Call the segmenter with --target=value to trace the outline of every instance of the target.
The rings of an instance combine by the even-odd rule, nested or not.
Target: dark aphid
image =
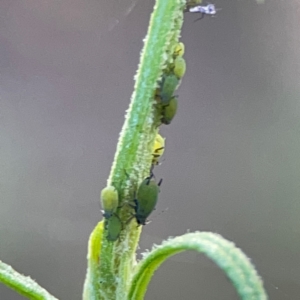
[[[176,96],[175,96],[170,99],[169,104],[163,107],[162,114],[161,122],[166,125],[170,124],[177,112],[178,104],[178,100]]]
[[[179,80],[175,74],[167,74],[169,75],[164,75],[161,82],[159,90],[159,95],[161,100],[161,104],[166,105],[167,105],[173,96],[174,93],[177,88],[178,84],[179,84]]]
[[[134,200],[134,204],[135,216],[136,220],[139,225],[146,225],[146,221],[148,217],[152,212],[155,208],[158,199],[158,195],[160,191],[160,186],[162,182],[162,178],[158,183],[158,185],[156,182],[153,178],[153,174],[150,176],[143,180],[139,187]]]
[[[115,213],[105,220],[105,228],[107,232],[107,236],[106,237],[108,241],[115,241],[118,239],[123,228],[123,225],[121,220],[117,214]]]
[[[103,210],[103,215],[106,219],[111,218],[111,216],[115,213],[117,208],[118,208],[119,202],[118,192],[114,186],[108,186],[104,188],[103,188],[101,192],[100,199]]]

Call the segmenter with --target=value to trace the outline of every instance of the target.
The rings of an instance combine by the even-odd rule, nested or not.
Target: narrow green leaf
[[[45,289],[40,286],[32,279],[21,274],[16,271],[10,266],[0,261],[0,281],[4,284],[17,292],[23,296],[29,299],[36,300],[56,300],[58,299],[48,293]]]
[[[84,285],[83,296],[83,300],[96,300],[100,298],[99,283],[100,282],[99,269],[100,261],[99,261],[101,246],[101,240],[103,233],[104,221],[100,221],[96,226],[90,235],[88,246],[88,253],[87,257],[88,265],[87,272]]]
[[[186,234],[182,236],[174,238],[164,242],[161,246],[157,246],[150,252],[145,254],[143,259],[138,264],[133,278],[131,284],[131,288],[128,299],[135,300],[143,300],[149,283],[156,269],[169,257],[181,252],[188,250],[194,250],[203,253],[218,265],[226,274],[232,282],[242,300],[266,300],[267,296],[264,290],[262,280],[258,275],[254,267],[244,253],[231,242],[216,234],[208,232],[196,232]]]

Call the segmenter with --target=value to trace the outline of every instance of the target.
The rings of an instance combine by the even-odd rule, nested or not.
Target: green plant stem
[[[128,222],[133,210],[126,204],[132,202],[134,193],[138,184],[149,174],[152,158],[152,151],[156,135],[158,130],[156,122],[157,118],[154,106],[154,95],[158,82],[167,63],[171,58],[171,51],[174,44],[178,40],[183,19],[183,8],[185,4],[185,0],[157,0],[150,22],[147,35],[144,41],[144,47],[142,51],[138,70],[135,79],[135,86],[131,101],[120,136],[112,168],[108,181],[108,185],[114,185],[119,192],[120,207],[116,212],[124,224],[119,240],[112,242],[106,239],[106,231],[105,229],[100,240],[101,246],[97,266],[92,266],[93,262],[88,264],[90,270],[97,270],[93,276],[95,285],[86,281],[85,286],[99,291],[91,293],[85,290],[85,294],[97,295],[98,299],[126,299],[129,284],[136,261],[135,254],[141,230],[141,227],[137,227],[135,220]]]

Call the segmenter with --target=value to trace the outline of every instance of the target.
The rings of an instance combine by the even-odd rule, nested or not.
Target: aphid
[[[158,164],[159,162],[159,158],[163,155],[165,146],[165,139],[158,133],[157,133],[154,144],[152,152],[152,156],[153,156],[152,160],[152,164],[153,166]]]
[[[178,57],[182,57],[185,51],[185,45],[181,42],[179,42],[175,47],[173,56],[174,58]]]
[[[162,178],[157,184],[156,182],[153,178],[153,174],[150,175],[150,176],[143,180],[143,182],[141,183],[135,196],[134,203],[135,205],[133,206],[135,211],[134,215],[138,224],[141,225],[146,225],[146,222],[147,218],[152,212],[155,208],[158,198],[158,193],[160,192],[160,188],[159,188],[162,182]]]
[[[184,75],[186,71],[186,63],[183,57],[179,56],[175,58],[174,63],[174,67],[173,72],[179,80],[180,79],[184,76]]]
[[[123,228],[123,225],[121,220],[117,214],[115,213],[108,217],[110,218],[105,220],[105,228],[107,232],[107,237],[106,235],[107,240],[111,241],[115,241],[118,239]]]
[[[104,188],[103,188],[101,192],[100,199],[103,210],[103,216],[107,219],[111,218],[112,216],[115,212],[118,207],[119,203],[119,201],[118,192],[114,186],[108,186]]]
[[[164,106],[162,111],[162,115],[161,122],[166,125],[170,124],[176,114],[178,106],[178,100],[176,96],[175,96],[171,98],[168,104],[169,105]]]
[[[201,19],[204,18],[205,15],[210,15],[212,16],[216,14],[218,10],[221,10],[216,8],[214,4],[209,4],[205,6],[197,6],[188,8],[187,11],[196,13],[200,13],[202,14],[201,17],[195,20],[196,21]]]
[[[179,82],[179,80],[175,74],[169,74],[167,75],[163,75],[163,77],[160,85],[159,94],[161,101],[161,102],[163,105],[167,105],[173,96],[174,93],[178,86]]]

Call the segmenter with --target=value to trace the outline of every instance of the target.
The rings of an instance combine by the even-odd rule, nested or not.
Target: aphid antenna
[[[163,179],[164,178],[161,178],[158,183],[157,185],[160,187],[161,183],[162,185]]]
[[[159,165],[159,163],[157,164],[152,164],[150,168],[150,174],[153,173],[154,167],[157,165]]]
[[[148,184],[149,184],[151,179],[154,178],[155,180],[155,174],[154,176],[153,169],[155,168],[151,168],[150,171],[150,176],[148,178]],[[163,178],[161,178],[158,183],[157,185],[160,186],[163,180]]]
[[[165,148],[166,147],[162,147],[155,149],[155,152],[161,150]],[[157,157],[159,156],[157,155],[155,156]],[[154,156],[156,155],[152,155]]]
[[[162,159],[162,160],[156,163],[151,165],[150,170],[150,174],[153,173],[154,168],[157,166],[159,166],[163,164],[161,163],[165,161],[165,158]]]
[[[152,220],[155,219],[161,215],[163,213],[164,213],[170,209],[167,207],[166,208],[160,211],[160,212],[153,216],[151,220],[147,220],[147,223],[145,224],[148,224],[154,221]],[[156,211],[156,208],[155,209]]]
[[[164,213],[169,210],[169,207],[167,207],[165,208],[159,212],[154,216],[152,217],[155,218],[159,216],[163,213]]]
[[[147,177],[148,181],[147,184],[149,184],[151,179],[154,178],[155,180],[155,176],[153,170],[155,168],[150,168],[150,175],[151,176]]]
[[[124,223],[127,225],[130,223],[135,216],[134,214],[131,214],[131,218],[130,216],[129,219]]]
[[[129,217],[129,218],[126,222],[125,224],[127,225],[134,219],[136,215],[131,213],[131,217]],[[144,223],[146,224],[139,224],[137,221],[136,219],[137,225],[138,228],[140,225],[144,225],[148,224],[148,220]]]

